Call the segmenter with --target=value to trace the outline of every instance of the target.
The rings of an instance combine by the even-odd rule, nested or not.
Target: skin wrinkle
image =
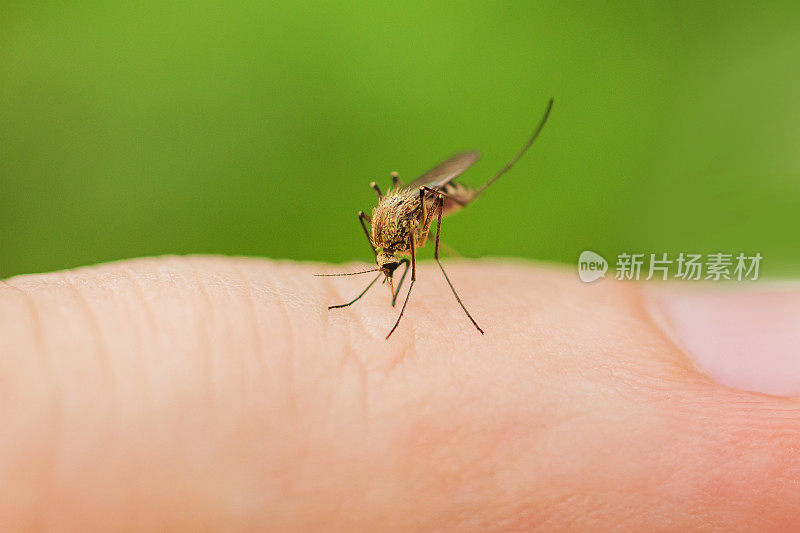
[[[408,360],[416,359],[419,355],[417,350],[416,343],[412,342],[408,342],[406,348],[395,350],[395,354],[390,358],[390,362],[383,372],[385,379],[388,379],[395,374],[398,368],[402,368],[401,366]]]
[[[208,331],[212,326],[211,313],[213,309],[213,305],[205,288],[204,283],[197,269],[195,268],[191,256],[187,260],[187,267],[192,273],[197,291],[205,305],[201,307],[199,321],[198,334],[201,339],[200,358],[202,362],[201,372],[205,397],[209,405],[213,405],[215,394],[213,384],[214,368],[212,348]]]
[[[57,468],[60,461],[62,427],[63,413],[60,407],[61,396],[59,383],[52,376],[52,358],[47,357],[43,318],[36,303],[35,297],[27,291],[12,284],[15,278],[0,283],[13,289],[23,296],[30,311],[35,324],[34,329],[33,342],[34,350],[40,354],[39,361],[43,372],[48,378],[45,382],[49,391],[44,402],[43,415],[47,417],[45,426],[48,430],[40,438],[37,443],[39,468],[35,470],[28,470],[26,474],[39,479],[40,483],[36,491],[36,502],[54,498],[55,492],[55,482],[57,474]],[[25,523],[25,528],[36,529],[42,528],[53,521],[50,516],[51,509],[43,511],[37,506],[29,511],[29,516]],[[27,461],[26,466],[32,461]]]
[[[146,391],[141,401],[156,407],[162,399],[162,391],[157,390],[164,377],[164,372],[168,371],[170,362],[184,356],[182,347],[175,341],[179,339],[168,337],[175,327],[175,312],[171,313],[170,304],[182,309],[194,302],[188,297],[180,285],[191,285],[191,280],[187,273],[191,272],[189,265],[182,265],[183,259],[171,255],[161,258],[141,259],[112,263],[110,267],[124,266],[131,278],[143,303],[143,309],[150,315],[147,319],[151,328],[145,340],[151,343],[150,349],[143,351],[137,364],[141,370]],[[198,393],[198,397],[210,403],[212,396],[202,370],[192,369],[193,379],[197,376],[196,382],[203,384],[202,392]],[[202,333],[192,330],[189,335],[193,342]],[[161,313],[160,320],[155,314]],[[167,295],[171,300],[164,300]]]
[[[236,263],[232,263],[232,268],[244,288],[243,291],[244,299],[247,306],[254,343],[256,358],[262,371],[267,374],[269,366],[267,360],[266,343],[263,337],[261,329],[258,324],[258,316],[256,311],[256,307],[253,286],[246,277],[244,273]]]
[[[33,296],[23,289],[12,284],[13,279],[7,282],[0,281],[3,286],[20,295],[31,317],[32,331],[31,336],[34,354],[42,375],[47,377],[41,382],[49,391],[42,403],[42,415],[46,417],[49,432],[42,436],[37,444],[39,463],[38,468],[26,468],[28,475],[37,477],[40,481],[34,502],[51,499],[54,495],[54,483],[59,456],[60,426],[59,385],[53,378],[52,359],[47,355],[42,318]],[[35,508],[29,512],[28,519],[24,521],[24,527],[33,530],[44,529],[49,519],[47,512],[40,512]],[[14,523],[15,517],[11,516],[9,526]],[[6,418],[4,424],[14,423]],[[5,432],[0,430],[0,436]],[[16,402],[9,401],[9,405]]]
[[[360,387],[360,406],[365,420],[369,415],[369,382],[367,372],[365,366],[361,360],[353,352],[352,356],[345,355],[345,361],[349,359],[354,362],[355,370],[357,374]],[[345,364],[342,368],[346,368]]]
[[[356,346],[352,324],[353,320],[348,320],[345,328],[349,342],[342,352],[342,369],[346,371],[348,359],[353,362],[359,377],[360,387],[361,408],[365,417],[369,417],[369,397],[370,383],[367,362],[360,357]],[[384,339],[377,339],[372,337],[365,324],[363,311],[353,310],[351,305],[346,308],[325,310],[328,313],[332,313],[352,310],[356,316],[355,322],[364,337],[373,342],[380,342]],[[322,277],[324,283],[333,290],[337,298],[341,298],[342,292],[338,290],[338,286],[331,277]],[[361,263],[352,268],[356,271],[366,269]],[[365,304],[361,301],[371,293],[367,293],[364,297],[353,305]],[[402,359],[404,351],[400,350],[398,359]],[[348,269],[348,264],[344,271]]]
[[[692,355],[688,353],[672,334],[668,333],[659,317],[660,313],[655,309],[649,295],[647,288],[633,292],[633,299],[637,309],[639,317],[643,317],[650,327],[648,333],[654,334],[657,338],[657,340],[666,344],[673,350],[681,353],[683,357],[679,358],[671,358],[666,362],[674,366],[674,375],[698,374],[703,375],[695,363]],[[653,356],[658,353],[663,353],[663,350],[654,350]]]
[[[215,283],[209,286],[213,288],[221,289],[221,299],[225,302],[225,306],[214,305],[209,296],[209,303],[212,307],[212,316],[216,324],[222,324],[216,328],[224,338],[222,345],[229,348],[238,344],[231,332],[230,315],[233,310],[230,302],[239,302],[239,296],[243,296],[244,301],[250,315],[250,324],[255,320],[252,314],[251,300],[247,291],[242,291],[242,295],[234,296],[230,289],[233,274],[238,275],[235,270],[231,273],[222,272],[215,261],[213,270],[209,273],[208,280]],[[250,357],[256,362],[256,366],[263,370],[264,366],[263,362],[264,356],[261,352],[262,348],[261,340],[256,329],[254,329],[253,344],[256,353],[251,354],[247,351],[242,352],[242,367],[247,368]],[[193,261],[202,267],[204,258],[200,256],[192,256]]]
[[[192,268],[197,271],[206,286],[205,293],[209,300],[209,304],[212,311],[211,315],[215,323],[220,323],[224,326],[228,326],[227,318],[225,314],[220,314],[220,311],[228,311],[232,301],[236,301],[230,289],[231,285],[232,277],[231,273],[222,271],[219,267],[218,263],[213,257],[207,258],[201,256],[191,255]],[[233,345],[233,340],[231,330],[226,327],[217,328],[224,337],[223,346],[229,346]],[[211,261],[209,272],[203,273],[201,269],[207,261]],[[225,304],[224,306],[214,303],[214,299],[218,299]]]
[[[410,326],[408,318],[409,306],[406,310],[404,317],[406,324],[410,331],[410,334],[407,332],[398,343],[398,339],[392,338],[392,343],[397,343],[401,345],[396,348],[396,357],[392,357],[392,363],[387,370],[386,375],[391,374],[397,366],[407,360],[409,356],[418,354],[417,347],[417,332],[416,321],[412,321]],[[397,314],[400,305],[398,300],[398,307],[393,308]],[[410,277],[406,282],[410,283]],[[413,302],[409,301],[410,306]],[[410,285],[408,289],[410,291]],[[418,262],[418,267],[420,266]]]
[[[150,337],[155,333],[157,326],[157,321],[150,305],[145,296],[145,292],[137,275],[124,263],[119,263],[120,270],[129,281],[135,296],[139,303],[149,330],[144,334],[140,331],[138,336],[139,344],[137,351],[141,357],[144,357],[144,352],[142,339]],[[141,401],[147,404],[148,408],[152,408],[153,402],[149,390],[149,383],[144,363],[140,363],[135,370],[138,377],[140,385]]]
[[[366,298],[373,293],[374,288],[353,304],[345,308],[328,309],[328,314],[333,313],[339,314],[348,313],[348,316],[356,315],[355,325],[361,330],[366,338],[370,338],[371,336],[365,325],[363,307]],[[346,327],[348,334],[350,348],[355,348],[353,333],[353,320],[346,320]],[[325,278],[328,286],[334,287],[337,297],[343,303],[349,301],[352,297],[345,300],[342,298],[343,292],[339,291],[337,286],[332,278]],[[364,264],[357,264],[356,271],[365,269]],[[328,304],[332,306],[337,304]],[[355,307],[361,305],[361,307]]]
[[[249,391],[249,387],[246,383],[248,370],[244,357],[251,351],[257,366],[264,375],[268,375],[270,369],[267,358],[268,358],[267,346],[258,323],[253,285],[236,262],[232,262],[229,266],[233,275],[222,274],[215,264],[214,275],[222,278],[226,296],[236,302],[242,301],[246,307],[246,311],[253,348],[252,350],[244,350],[239,355],[243,358],[239,362],[239,367],[240,391]],[[228,346],[234,346],[234,340],[227,328],[224,328]],[[201,264],[205,261],[214,257],[193,256],[194,260]],[[235,293],[230,290],[231,285],[236,288]]]
[[[338,285],[334,283],[333,278],[327,277],[322,277],[321,279],[328,289],[326,293],[335,295],[336,301],[341,301],[342,295],[338,289]],[[330,346],[330,333],[335,327],[330,318],[331,312],[336,311],[331,309],[324,309],[324,315],[326,342],[326,346]],[[352,338],[351,338],[348,329],[348,335],[349,341],[346,345],[341,347],[346,349],[348,346],[352,346]],[[328,305],[336,305],[334,304],[324,304],[326,308]]]
[[[627,314],[616,321],[619,325],[608,329],[625,332],[633,328],[641,335],[640,323],[643,316],[648,322],[647,336],[642,336],[637,345],[639,352],[626,354],[624,359],[628,364],[620,367],[618,359],[607,359],[616,363],[612,365],[607,365],[609,370],[619,377],[626,378],[618,381],[621,384],[635,385],[642,391],[655,391],[670,387],[670,383],[665,381],[665,377],[682,380],[695,369],[687,359],[662,356],[678,349],[649,316],[642,301],[643,296],[640,290],[625,289],[625,297],[632,309],[633,314]],[[604,339],[602,345],[625,346],[624,337],[628,334],[623,333],[619,340]],[[652,338],[647,344],[642,340]],[[655,360],[659,364],[652,364]],[[665,373],[665,368],[670,371]]]
[[[293,296],[285,300],[281,310],[285,317],[289,327],[292,343],[287,354],[288,358],[286,363],[292,379],[291,384],[295,392],[295,397],[299,398],[300,383],[302,379],[302,372],[306,363],[297,357],[297,353],[310,353],[316,346],[310,341],[310,337],[307,332],[311,326],[304,322],[297,327],[297,321],[291,319],[290,306],[285,305],[285,302],[291,302],[291,309],[306,309],[311,303],[304,301],[303,292],[295,289],[296,279],[284,284],[276,277],[279,286],[283,285],[285,294]],[[284,274],[287,266],[291,263],[281,262],[277,272]],[[285,276],[288,280],[291,276]]]
[[[324,335],[324,339],[323,346],[333,346],[330,323],[328,313],[329,310],[325,308],[324,304],[322,302],[321,298],[318,298],[314,305],[319,309],[316,314],[321,314],[323,326]]]
[[[353,335],[353,328],[349,325],[353,322],[349,320],[345,327],[348,341],[342,352],[340,362],[341,372],[347,371],[348,366],[347,362],[351,360],[357,374],[360,387],[359,396],[362,415],[366,421],[369,415],[369,384],[365,362],[359,357],[355,348],[355,341]],[[341,295],[332,279],[325,277],[324,281],[333,291],[339,298]],[[370,337],[364,325],[363,320],[356,320],[365,337]],[[344,309],[325,309],[326,313],[341,311]],[[329,403],[335,391],[331,390],[328,396]]]
[[[287,398],[289,402],[289,406],[293,413],[297,414],[300,402],[297,387],[295,375],[295,358],[293,357],[294,349],[296,344],[294,340],[294,331],[288,311],[278,292],[275,288],[279,285],[276,281],[274,271],[268,274],[270,282],[263,285],[264,293],[274,297],[275,307],[279,312],[285,325],[285,330],[291,332],[287,337],[289,345],[282,357],[282,361],[284,365],[284,375],[287,381],[288,391]]]
[[[98,317],[87,299],[77,285],[75,275],[71,273],[64,277],[83,311],[94,335],[94,341],[96,356],[99,366],[102,382],[106,383],[110,392],[113,392],[115,388],[111,366],[112,362],[111,354],[108,348],[108,344],[104,336]],[[90,286],[93,279],[93,275],[89,274]]]
[[[32,337],[35,350],[43,369],[49,368],[47,358],[44,339],[44,333],[42,325],[42,319],[32,296],[22,289],[12,284],[13,278],[6,281],[0,280],[0,284],[10,289],[14,292],[21,295],[29,312],[31,319],[33,333]]]
[[[344,396],[345,401],[351,397],[357,399],[357,409],[362,420],[366,420],[368,416],[368,380],[365,366],[363,362],[358,356],[355,347],[355,341],[351,325],[352,321],[348,321],[344,328],[347,335],[347,341],[343,347],[341,355],[335,357],[337,362],[334,366],[337,378],[332,385],[324,388],[324,403],[331,406],[342,393],[348,392],[345,387],[349,382],[345,377],[347,372],[354,372],[358,383],[357,390]],[[337,292],[331,278],[321,278],[322,282]],[[323,308],[321,312],[330,313],[343,310],[339,309],[331,310]],[[366,337],[366,332],[362,322],[358,321]],[[326,332],[326,339],[330,338],[329,332]],[[299,372],[296,366],[294,371]]]
[[[342,347],[342,359],[341,366],[343,372],[346,368],[346,362],[351,359],[356,366],[356,370],[359,374],[359,379],[361,387],[360,400],[362,415],[366,418],[369,412],[368,403],[368,383],[365,364],[356,354],[354,348],[355,344],[351,328],[348,321],[345,328],[347,339],[346,345]],[[337,299],[343,297],[332,277],[322,277],[323,283],[325,283],[332,293],[335,294]],[[329,313],[340,311],[344,309],[325,309],[326,340],[328,345],[330,341],[329,327],[330,323],[329,318]],[[362,320],[357,322],[361,324],[361,328],[367,337],[367,332],[363,325]],[[327,396],[330,403],[332,392]]]

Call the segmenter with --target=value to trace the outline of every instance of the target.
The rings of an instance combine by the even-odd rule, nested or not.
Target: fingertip
[[[800,320],[800,289],[791,285],[773,285],[758,287],[733,287],[726,285],[718,287],[666,287],[649,292],[649,297],[665,331],[681,346],[703,372],[718,383],[744,390],[784,396],[800,396],[800,329],[796,328]]]

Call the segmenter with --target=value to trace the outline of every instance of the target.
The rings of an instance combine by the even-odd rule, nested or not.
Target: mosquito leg
[[[419,192],[419,201],[421,206],[422,214],[421,218],[422,222],[420,229],[419,241],[418,246],[423,246],[427,241],[430,227],[433,217],[434,209],[428,209],[428,205],[426,199],[427,192],[424,187],[420,187]]]
[[[369,222],[371,225],[371,217],[367,215],[362,211],[359,211],[358,217],[368,241],[369,244],[372,250],[374,255],[377,256],[377,252],[372,242],[370,231],[366,228],[366,222]]]
[[[357,301],[363,296],[365,295],[368,290],[372,287],[382,274],[383,273],[379,273],[372,281],[356,298],[349,302],[344,304],[329,306],[328,309],[343,308],[351,305]]]
[[[379,187],[376,182],[370,182],[370,187],[376,192],[379,199],[382,199],[383,195]]]
[[[393,187],[395,190],[403,186],[402,180],[400,178],[397,172],[393,171],[391,174]]]
[[[419,199],[421,207],[422,213],[421,220],[423,220],[423,231],[428,228],[430,223],[432,212],[428,212],[427,208],[426,199],[426,192],[424,187],[420,187],[419,192]],[[424,243],[426,239],[422,239],[421,242]]]
[[[413,232],[411,235],[411,244],[410,248],[411,252],[411,267],[412,273],[411,282],[405,299],[399,315],[397,320],[390,332],[387,334],[386,339],[388,339],[398,326],[402,317],[410,296],[411,291],[415,282],[416,276],[415,246]]]
[[[405,265],[405,268],[398,285],[396,290],[393,294],[392,303],[392,307],[394,307],[396,302],[397,296],[398,296],[404,281],[409,269],[410,263],[409,259],[404,258],[399,262]]]
[[[436,207],[438,211],[436,239],[435,244],[435,259],[441,270],[457,301],[473,324],[482,335],[484,332],[478,325],[464,305],[446,273],[439,259],[440,234],[443,206],[443,200],[441,196],[437,197]]]

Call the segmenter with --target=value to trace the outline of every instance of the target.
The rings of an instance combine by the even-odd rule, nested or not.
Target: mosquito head
[[[394,272],[399,265],[399,259],[392,253],[384,251],[381,251],[377,253],[376,261],[379,270],[385,274],[387,278],[391,278]]]

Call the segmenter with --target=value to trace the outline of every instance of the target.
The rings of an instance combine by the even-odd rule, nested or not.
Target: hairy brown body
[[[427,202],[424,210],[418,192],[404,189],[395,191],[391,191],[385,196],[381,200],[372,212],[372,241],[375,247],[387,252],[393,252],[406,253],[410,251],[412,233],[416,247],[422,246],[426,240],[429,227],[429,220],[426,228],[423,211],[429,211],[432,206],[432,202]]]
[[[390,253],[409,253],[411,245],[411,234],[416,248],[423,246],[427,239],[433,218],[435,197],[432,193],[406,187],[389,191],[379,202],[372,212],[371,221],[372,244],[376,247]],[[455,211],[471,201],[477,194],[477,190],[452,182],[440,189],[446,196],[443,200],[443,216]]]

